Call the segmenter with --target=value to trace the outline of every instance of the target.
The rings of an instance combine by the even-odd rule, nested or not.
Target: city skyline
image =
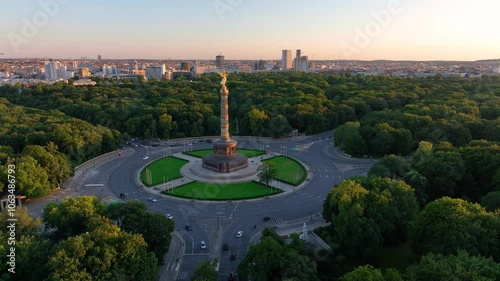
[[[442,1],[438,3],[425,0],[414,3],[404,0],[376,0],[369,3],[359,0],[347,3],[338,1],[290,1],[285,3],[277,1],[215,0],[176,2],[161,2],[147,1],[140,5],[115,1],[102,2],[91,0],[83,2],[71,0],[41,0],[30,4],[13,2],[3,4],[0,48],[1,58],[45,57],[77,59],[81,57],[112,59],[141,58],[146,59],[214,59],[217,54],[223,54],[226,60],[248,60],[253,59],[280,60],[282,50],[300,50],[311,60],[427,60],[446,60],[469,61],[485,59],[495,59],[500,57],[500,32],[494,23],[500,3],[484,0],[476,1],[474,5],[464,1]]]

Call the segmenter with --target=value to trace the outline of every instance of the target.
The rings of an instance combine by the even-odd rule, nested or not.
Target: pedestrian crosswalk
[[[216,208],[216,216],[220,216],[225,217],[226,215],[226,206],[220,205],[219,204]]]
[[[184,280],[188,278],[188,276],[189,272],[187,271],[183,271],[182,273],[181,271],[177,277],[177,280]]]
[[[263,229],[271,227],[284,227],[288,225],[288,222],[282,218],[278,218],[276,219],[272,219],[262,224],[255,229],[254,232],[261,232]]]

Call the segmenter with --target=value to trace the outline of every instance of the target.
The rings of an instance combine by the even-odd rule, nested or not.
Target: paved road
[[[171,280],[176,274],[176,280],[190,280],[195,267],[202,260],[211,258],[220,260],[219,272],[221,280],[227,280],[228,272],[235,272],[240,261],[246,254],[251,237],[266,226],[275,226],[279,228],[296,227],[306,222],[317,222],[322,220],[321,215],[323,200],[334,185],[339,183],[345,178],[365,173],[375,161],[371,159],[353,159],[339,153],[330,145],[332,139],[328,137],[331,131],[313,136],[283,141],[255,140],[238,139],[240,148],[261,148],[273,153],[284,154],[296,158],[308,167],[312,176],[307,186],[279,196],[264,199],[217,203],[162,197],[156,202],[148,202],[149,193],[138,186],[136,179],[137,172],[148,163],[162,157],[189,149],[211,148],[212,144],[197,142],[190,146],[184,145],[168,148],[163,144],[158,147],[149,147],[141,146],[122,151],[120,156],[116,153],[108,156],[104,162],[86,166],[85,173],[79,173],[70,185],[74,187],[59,196],[95,195],[108,200],[121,200],[115,195],[124,192],[128,194],[126,200],[135,200],[146,203],[150,211],[173,215],[176,226],[176,234],[181,238],[183,247],[177,247],[177,253],[172,253],[169,260],[162,270],[159,280]],[[27,205],[33,215],[40,214],[45,201],[56,201],[61,199],[51,197]],[[172,256],[184,254],[177,265],[172,263]],[[230,243],[229,251],[222,251],[222,243]],[[207,249],[201,249],[200,244],[202,240],[207,242]],[[235,234],[240,230],[245,233],[238,239]],[[261,219],[265,216],[270,216],[271,220],[265,222]],[[185,229],[187,224],[193,227],[192,232]],[[231,253],[237,256],[235,261],[230,260]]]

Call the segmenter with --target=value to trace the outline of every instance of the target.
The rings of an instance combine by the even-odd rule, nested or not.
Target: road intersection
[[[169,253],[159,275],[159,280],[190,280],[195,267],[200,261],[210,258],[219,260],[220,280],[227,280],[228,272],[236,272],[237,266],[246,253],[251,239],[259,231],[268,226],[272,226],[282,230],[296,228],[304,223],[322,223],[321,215],[324,198],[334,185],[349,177],[366,173],[376,160],[350,158],[335,149],[331,144],[330,131],[318,135],[282,140],[275,140],[263,138],[238,138],[240,148],[254,148],[264,147],[268,153],[285,154],[298,160],[308,167],[310,175],[305,186],[273,197],[250,200],[218,202],[211,202],[181,199],[167,196],[155,196],[156,202],[150,202],[151,192],[137,184],[137,175],[146,164],[162,157],[188,150],[212,148],[211,143],[186,141],[181,145],[171,147],[164,143],[157,147],[138,146],[120,150],[90,161],[79,167],[72,179],[59,194],[30,202],[27,206],[33,216],[40,216],[44,206],[49,202],[57,202],[68,196],[93,195],[112,201],[125,200],[137,200],[146,204],[149,211],[172,215],[176,224],[176,228]],[[206,241],[207,249],[200,248],[200,241]],[[229,244],[229,251],[221,250],[224,243]],[[119,198],[119,193],[127,193],[127,198]],[[193,231],[186,230],[185,225],[192,225]],[[242,237],[236,237],[237,231],[243,231]],[[271,217],[270,221],[262,221],[265,216]],[[235,260],[230,259],[231,255],[235,255]],[[187,147],[187,143],[194,144]],[[298,147],[306,149],[293,149]]]

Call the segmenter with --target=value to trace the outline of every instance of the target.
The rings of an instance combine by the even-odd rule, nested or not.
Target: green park
[[[202,200],[236,200],[256,198],[266,196],[278,194],[282,191],[272,188],[256,182],[250,181],[250,182],[227,184],[204,183],[200,182],[191,182],[170,190],[162,191],[163,194],[185,198],[190,198]]]
[[[174,157],[167,157],[153,162],[145,167],[141,172],[141,181],[147,186],[152,186],[160,184],[176,179],[181,178],[180,168],[188,162],[187,160],[181,159]]]
[[[307,172],[304,166],[292,158],[283,156],[278,156],[271,158],[261,161],[264,163],[274,163],[274,167],[276,168],[276,174],[275,179],[292,185],[297,186],[301,184],[305,180],[307,176]]]

